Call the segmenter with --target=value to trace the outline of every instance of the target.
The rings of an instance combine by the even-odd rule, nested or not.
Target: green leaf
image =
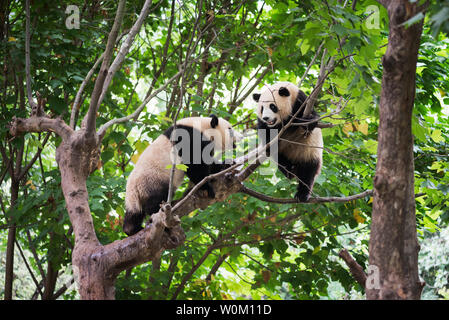
[[[417,117],[412,117],[412,132],[417,139],[424,142],[427,140],[426,135],[427,130],[423,126],[419,124],[419,121],[415,118]]]
[[[406,26],[404,27],[408,28],[412,25],[419,22],[420,21],[424,19],[424,14],[421,12],[420,12],[414,16],[403,23],[402,22],[401,26]]]
[[[188,168],[188,166],[184,164],[178,164],[177,163],[176,168],[182,171],[187,172]]]
[[[364,144],[366,149],[372,154],[377,154],[378,141],[374,140],[371,139],[366,141],[365,142]]]
[[[433,131],[431,135],[432,140],[436,142],[436,143],[440,143],[446,140],[442,137],[441,132],[441,130],[437,129]]]

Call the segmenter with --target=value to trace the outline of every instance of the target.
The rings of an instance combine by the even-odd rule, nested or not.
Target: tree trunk
[[[12,300],[12,284],[14,280],[14,245],[16,238],[16,225],[12,224],[8,229],[8,241],[6,247],[6,253],[5,276],[5,293],[4,300]],[[16,204],[19,188],[18,183],[12,180],[11,185],[11,208],[13,208]]]
[[[5,287],[4,300],[12,300],[13,295],[14,265],[14,250],[16,235],[16,224],[11,224],[8,229],[8,236],[6,252],[5,277]],[[11,182],[11,209],[15,206],[18,198],[19,186],[19,182],[14,177]]]
[[[407,0],[394,0],[392,1],[381,1],[389,12],[389,40],[387,50],[383,58],[383,69],[382,90],[380,104],[380,119],[378,133],[378,159],[374,181],[374,193],[369,251],[369,263],[379,271],[369,275],[378,278],[374,286],[367,285],[367,299],[420,299],[422,288],[418,273],[418,256],[419,246],[417,242],[414,189],[413,138],[411,128],[412,111],[414,102],[416,66],[422,28],[422,21],[407,28],[401,24],[416,15],[422,8],[418,7],[417,2],[412,4]]]
[[[61,183],[62,189],[66,202],[67,210],[74,230],[75,240],[75,244],[72,256],[72,262],[74,273],[79,288],[79,292],[82,299],[114,299],[114,281],[107,281],[108,272],[104,269],[108,266],[99,261],[98,252],[101,252],[101,245],[98,240],[94,228],[92,216],[89,207],[86,181],[89,174],[98,161],[98,149],[95,141],[88,142],[84,135],[85,131],[78,131],[60,145],[57,149],[56,159],[61,173]]]

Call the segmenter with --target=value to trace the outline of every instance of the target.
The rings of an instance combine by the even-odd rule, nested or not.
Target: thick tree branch
[[[39,117],[33,116],[26,119],[14,117],[12,121],[9,125],[9,131],[12,136],[16,136],[22,133],[33,132],[42,132],[46,131],[51,132],[55,132],[64,140],[68,139],[74,131],[60,118],[52,119],[45,117]]]
[[[97,59],[92,67],[87,74],[85,78],[82,82],[79,88],[75,97],[75,99],[72,106],[72,110],[70,120],[70,124],[69,124],[71,128],[75,129],[79,110],[82,103],[82,98],[84,90],[87,85],[92,77],[95,71],[98,67],[102,61],[104,56],[104,52],[103,52],[98,59]],[[117,38],[116,43],[119,43],[123,36],[127,34],[127,30],[126,32],[124,32]]]

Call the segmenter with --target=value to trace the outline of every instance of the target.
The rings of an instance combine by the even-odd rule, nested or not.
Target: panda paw
[[[215,193],[213,189],[209,184],[206,184],[197,191],[201,191],[200,196],[204,197],[215,198]]]
[[[298,191],[295,195],[295,199],[296,199],[300,202],[308,202],[308,201],[310,198],[310,194],[308,192],[304,192]]]
[[[306,128],[307,129],[305,135],[308,136],[310,135],[313,130],[317,127],[318,122],[316,121],[307,125]],[[302,118],[303,122],[310,122],[319,118],[315,115],[311,114]]]

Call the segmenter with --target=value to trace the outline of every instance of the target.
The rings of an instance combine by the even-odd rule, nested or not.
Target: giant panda
[[[271,152],[270,157],[277,161],[278,169],[289,179],[298,178],[297,192],[294,197],[302,202],[308,202],[316,178],[320,172],[322,164],[322,156],[323,142],[321,129],[316,127],[318,122],[315,122],[301,126],[294,124],[309,122],[318,118],[317,112],[313,111],[311,115],[306,119],[302,119],[304,106],[301,111],[297,114],[291,126],[285,130],[276,144],[270,146],[267,151]],[[257,115],[258,121],[257,125],[259,138],[263,144],[267,143],[275,138],[281,128],[287,124],[300,108],[307,97],[297,86],[289,82],[279,82],[275,84],[266,87],[262,93],[254,93],[253,98],[257,103]]]
[[[178,164],[183,164],[187,166],[186,172],[175,167],[173,182],[173,190],[177,189],[182,183],[185,173],[194,184],[199,183],[203,178],[211,174],[219,172],[230,165],[218,161],[213,157],[216,151],[232,150],[241,136],[238,132],[233,131],[232,127],[228,121],[213,115],[209,117],[192,117],[182,119],[176,122],[176,128],[170,127],[145,149],[139,158],[127,181],[126,189],[125,206],[126,211],[123,226],[124,232],[129,236],[134,234],[141,230],[144,217],[159,211],[161,202],[166,201],[168,196],[171,167],[173,163]],[[211,185],[208,181],[201,188],[209,197],[214,198],[215,194]]]

